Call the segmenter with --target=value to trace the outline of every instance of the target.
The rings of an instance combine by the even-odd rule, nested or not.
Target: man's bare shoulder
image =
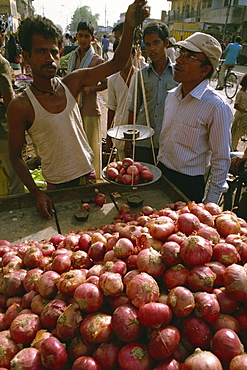
[[[20,110],[26,109],[26,108],[31,106],[30,101],[27,95],[24,90],[24,92],[23,92],[15,97],[11,102],[11,106],[17,109],[22,109]]]
[[[29,99],[26,93],[22,91],[22,93],[14,98],[10,103],[8,107],[7,115],[8,117],[8,121],[11,123],[12,119],[14,119],[16,123],[17,121],[22,122],[32,122],[33,116],[33,109]]]

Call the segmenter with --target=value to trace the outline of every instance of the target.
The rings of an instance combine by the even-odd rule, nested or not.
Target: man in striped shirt
[[[159,143],[158,166],[166,177],[171,181],[191,200],[198,202],[213,202],[217,203],[222,192],[226,191],[228,187],[226,180],[230,162],[230,148],[231,138],[230,129],[233,116],[230,107],[224,99],[208,85],[208,80],[217,66],[221,55],[221,47],[218,41],[210,35],[196,32],[185,40],[177,43],[180,53],[176,60],[174,71],[174,80],[180,83],[178,87],[169,92],[165,104],[165,109]],[[210,170],[208,186],[205,186],[206,177]]]

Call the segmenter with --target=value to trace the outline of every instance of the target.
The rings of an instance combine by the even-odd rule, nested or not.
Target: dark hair
[[[123,30],[124,23],[122,22],[120,23],[119,23],[115,26],[113,27],[112,32],[118,31],[122,32]]]
[[[247,87],[247,72],[243,77],[240,83],[241,86],[243,87]]]
[[[59,49],[61,49],[63,41],[62,33],[58,27],[56,27],[52,21],[39,15],[33,18],[29,17],[27,18],[20,23],[18,30],[18,38],[22,49],[30,54],[31,52],[33,36],[37,34],[46,39],[52,38],[57,40]]]
[[[145,40],[145,35],[153,33],[158,34],[159,38],[160,37],[164,43],[169,36],[169,30],[166,24],[162,22],[155,21],[150,23],[144,28],[143,35],[143,40]]]
[[[241,36],[237,36],[235,39],[236,42],[240,43],[242,39]]]
[[[88,31],[93,37],[94,31],[94,27],[91,21],[89,20],[83,20],[85,21],[80,21],[77,27],[77,33],[80,30],[84,30]]]

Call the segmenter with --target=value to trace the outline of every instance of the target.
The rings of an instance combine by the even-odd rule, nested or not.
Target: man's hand
[[[244,167],[247,167],[247,155],[243,154],[245,155],[240,156],[236,156],[231,159],[231,163],[230,168],[233,172],[237,173],[238,171],[239,165],[243,162],[245,162]]]
[[[44,217],[51,219],[52,215],[50,214],[55,212],[55,210],[53,208],[53,204],[51,199],[41,190],[37,188],[35,188],[34,191],[31,192],[32,196],[35,198],[36,204],[36,208],[39,213]]]
[[[127,12],[126,11],[125,21],[127,24],[133,28],[137,27],[139,25],[149,16],[149,12],[147,8],[144,6],[148,3],[147,2],[146,0],[135,0],[134,3],[129,6]]]

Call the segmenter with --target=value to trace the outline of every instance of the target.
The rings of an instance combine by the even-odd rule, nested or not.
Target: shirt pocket
[[[200,127],[196,127],[189,125],[185,123],[178,123],[174,140],[178,144],[186,149],[186,148],[193,152],[197,153],[202,151],[203,149],[204,143],[200,138],[201,134],[201,130]]]
[[[153,88],[151,84],[145,82],[145,90],[146,100],[149,101],[153,99],[151,98],[154,98]]]

